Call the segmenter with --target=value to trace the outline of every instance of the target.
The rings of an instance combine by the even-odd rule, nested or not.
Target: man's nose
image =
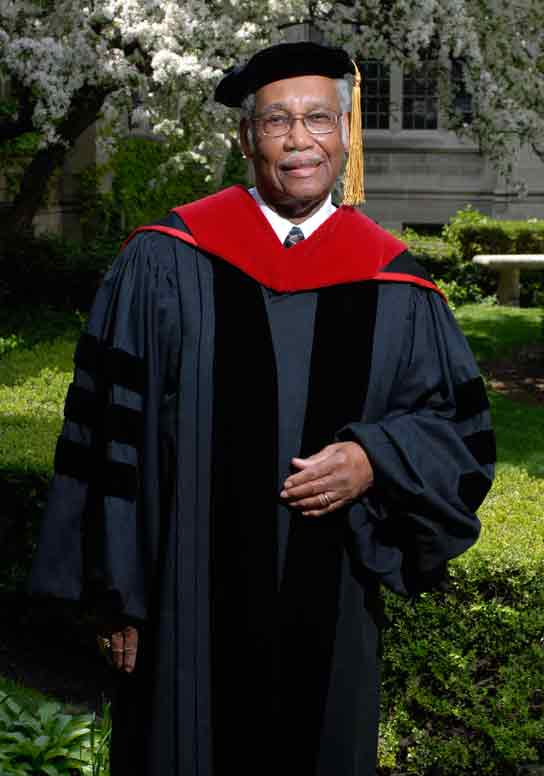
[[[292,118],[291,126],[288,133],[285,136],[285,148],[301,150],[310,147],[314,144],[314,139],[312,134],[305,127],[302,116],[297,116]]]

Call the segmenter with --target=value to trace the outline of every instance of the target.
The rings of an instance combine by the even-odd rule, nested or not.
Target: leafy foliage
[[[544,254],[544,220],[531,219],[524,221],[504,221],[491,219],[469,205],[456,213],[443,229],[440,237],[423,236],[410,229],[404,231],[401,237],[442,288],[453,306],[482,302],[493,303],[498,284],[498,274],[491,269],[474,264],[472,260],[475,254],[518,253]],[[522,272],[521,285],[521,302],[523,306],[541,305],[544,301],[544,272],[540,271]]]
[[[22,703],[0,688],[0,769],[3,776],[73,776],[77,774],[92,776],[106,775],[102,738],[107,741],[108,734],[107,725],[98,727],[94,716],[89,714],[73,715],[63,713],[61,704],[51,701],[45,701],[36,705]]]
[[[188,159],[181,169],[179,164],[172,164],[178,155],[186,150],[187,140],[172,142],[161,142],[142,137],[128,137],[119,142],[115,152],[107,164],[99,168],[93,167],[87,169],[80,176],[80,189],[82,205],[82,222],[88,234],[120,242],[136,227],[163,218],[171,208],[212,192],[206,169],[198,160]],[[107,175],[111,176],[112,182],[111,191],[104,193],[101,189],[101,180]]]
[[[13,307],[18,304],[30,307],[38,305],[67,309],[89,308],[103,275],[119,250],[119,240],[101,237],[91,242],[76,243],[54,235],[35,236],[19,235],[18,239],[10,244],[5,257],[1,262],[0,299],[1,305]]]
[[[510,221],[492,219],[471,208],[467,207],[456,214],[444,228],[443,236],[462,261],[471,261],[475,254],[544,254],[544,220],[533,219]]]
[[[474,773],[513,776],[521,763],[538,763],[543,756],[544,724],[542,689],[544,682],[544,646],[541,641],[544,630],[544,527],[539,506],[544,496],[543,479],[534,479],[521,469],[507,465],[501,467],[493,490],[480,512],[484,530],[479,544],[451,565],[451,582],[447,593],[423,594],[412,608],[390,594],[387,598],[387,609],[391,622],[385,636],[383,713],[380,774],[439,774],[443,776],[470,776]]]

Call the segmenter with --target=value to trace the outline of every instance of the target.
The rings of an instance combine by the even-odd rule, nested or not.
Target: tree
[[[121,116],[135,112],[160,134],[186,136],[186,150],[175,158],[178,165],[195,153],[212,175],[219,157],[223,156],[234,126],[230,113],[212,103],[213,88],[224,69],[261,47],[281,38],[284,25],[305,19],[323,31],[326,41],[341,41],[352,53],[417,68],[432,49],[436,53],[442,85],[442,107],[453,129],[475,139],[518,192],[523,193],[523,182],[514,180],[515,156],[521,145],[526,143],[544,160],[544,56],[543,52],[544,2],[538,0],[285,0],[137,0],[0,0],[0,72],[11,81],[13,99],[0,105],[0,145],[30,132],[38,133],[39,143],[25,170],[7,222],[11,230],[28,229],[46,191],[50,177],[84,129],[101,117],[114,133],[122,129]],[[463,87],[472,97],[474,112],[472,121],[466,124],[451,84],[451,61],[462,63]]]
[[[224,149],[228,120],[222,110],[211,104],[212,87],[226,67],[272,41],[280,25],[290,20],[297,2],[269,0],[184,0],[90,0],[86,3],[75,0],[0,0],[0,72],[9,79],[12,99],[0,106],[0,144],[34,131],[39,137],[39,145],[27,166],[5,224],[12,233],[29,228],[46,192],[49,180],[81,133],[101,116],[115,130],[123,127],[119,117],[135,111],[164,135],[190,133],[191,147],[212,170],[217,153]]]

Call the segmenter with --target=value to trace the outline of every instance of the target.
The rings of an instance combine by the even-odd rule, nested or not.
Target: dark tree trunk
[[[29,163],[24,172],[19,192],[12,205],[5,213],[3,228],[7,240],[12,239],[24,232],[28,232],[32,227],[33,219],[43,202],[51,176],[54,172],[63,162],[69,149],[60,145],[39,150]]]
[[[58,129],[59,135],[67,145],[59,144],[39,150],[28,164],[23,175],[19,192],[10,207],[5,210],[0,223],[0,238],[7,247],[19,234],[32,230],[32,222],[44,199],[51,176],[63,163],[67,154],[81,134],[96,121],[108,92],[108,89],[85,86],[76,93],[69,110]]]

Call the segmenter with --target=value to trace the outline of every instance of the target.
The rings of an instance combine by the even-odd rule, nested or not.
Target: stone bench
[[[520,270],[533,270],[544,269],[544,255],[507,254],[509,255],[477,255],[473,257],[473,262],[490,268],[499,272],[498,300],[500,305],[519,306],[520,286]]]

